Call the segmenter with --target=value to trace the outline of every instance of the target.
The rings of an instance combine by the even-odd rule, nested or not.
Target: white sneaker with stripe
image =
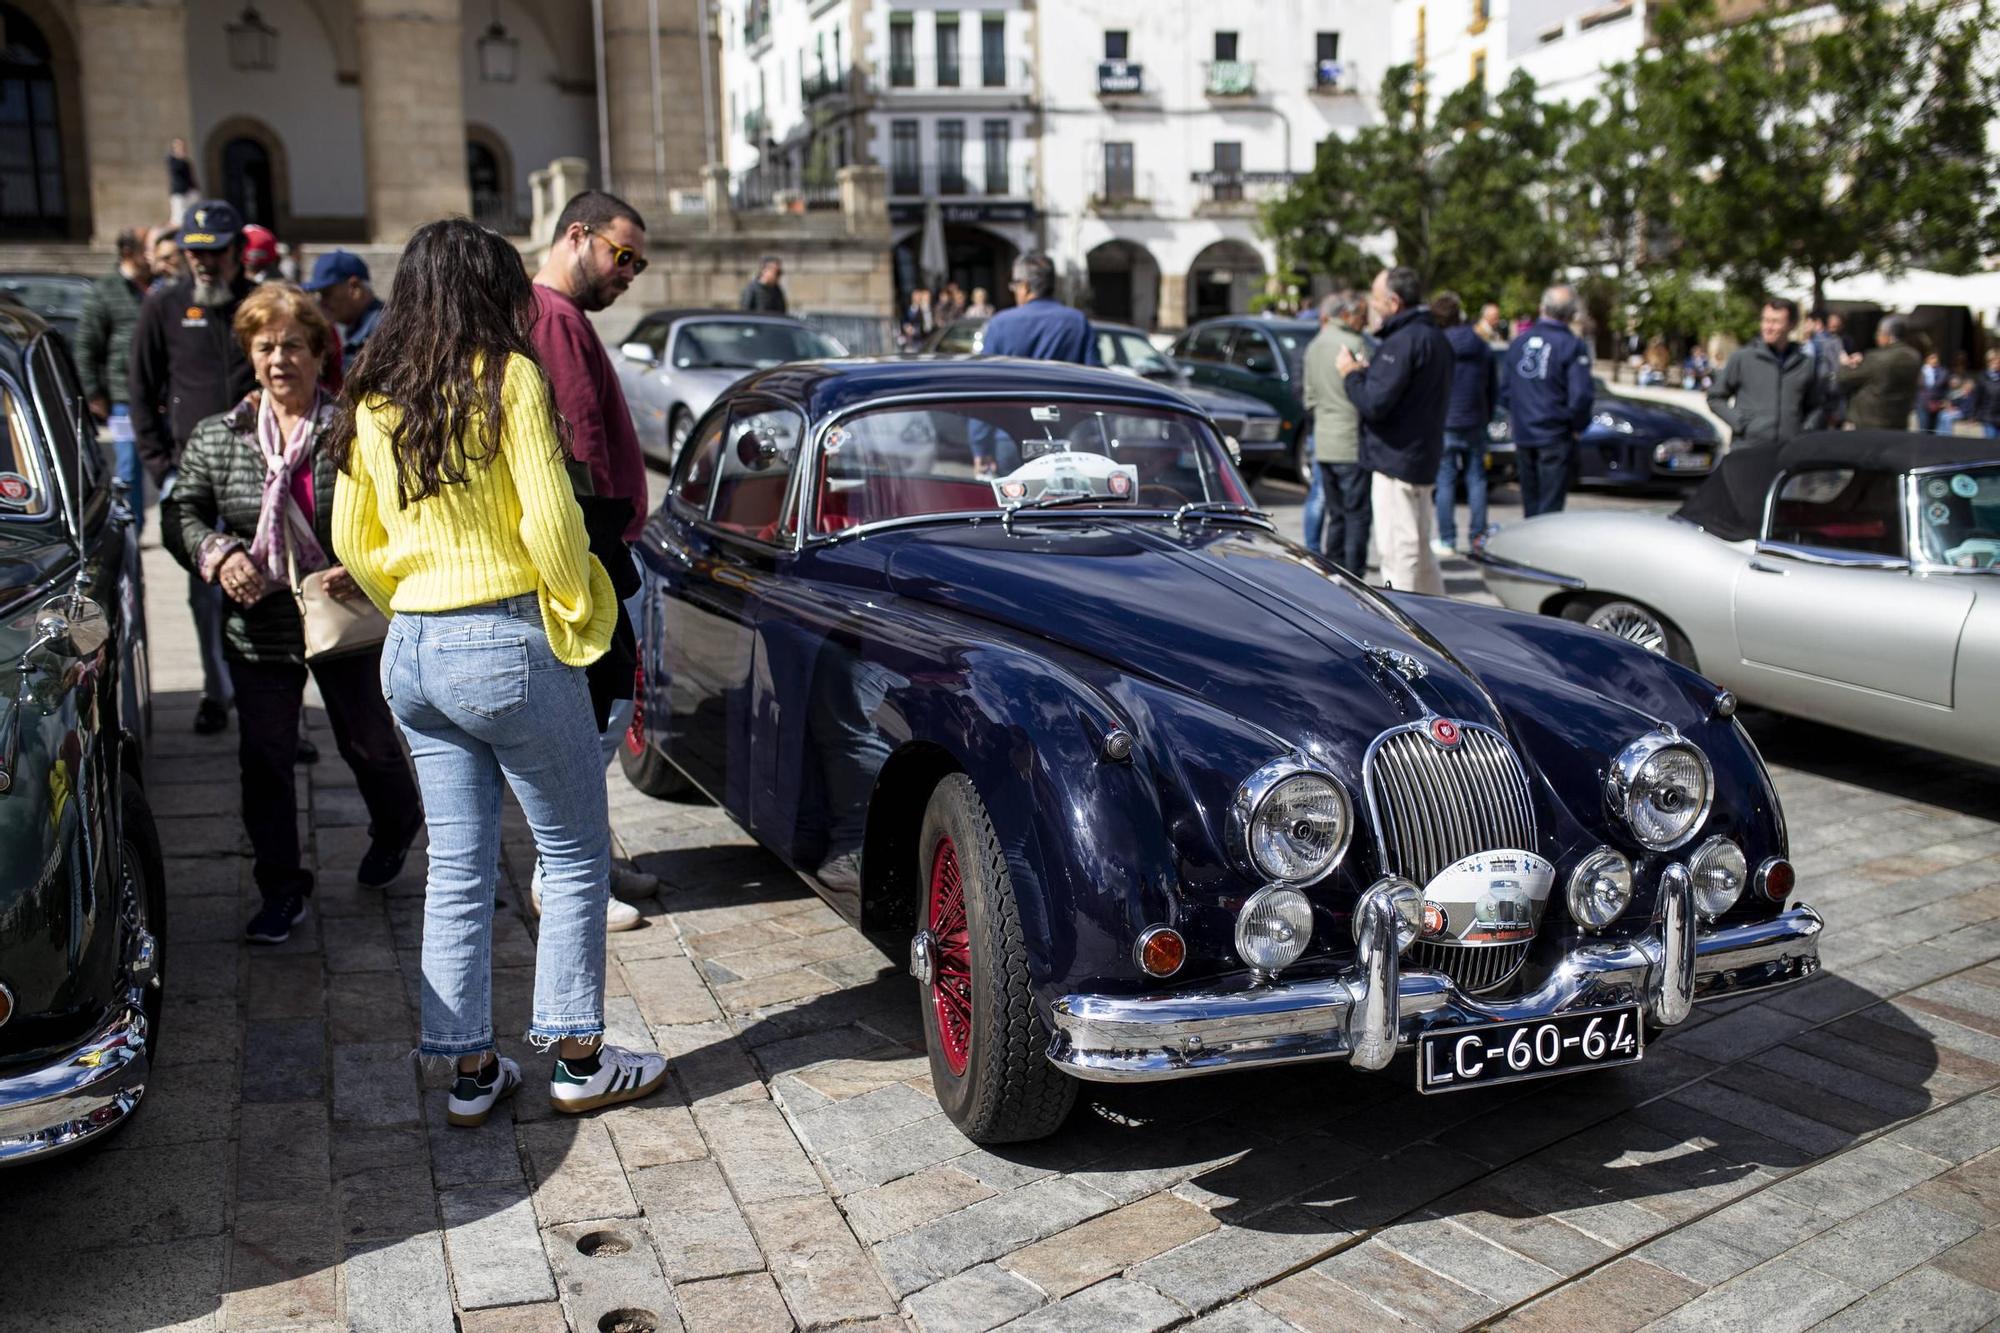
[[[636,1052],[606,1044],[599,1049],[597,1069],[587,1074],[574,1070],[568,1061],[558,1058],[553,1071],[550,1088],[551,1104],[556,1111],[573,1114],[647,1097],[662,1084],[668,1071],[667,1059],[655,1052]]]

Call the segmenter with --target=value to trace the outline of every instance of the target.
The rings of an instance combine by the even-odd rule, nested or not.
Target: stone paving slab
[[[570,1120],[549,1110],[545,1061],[520,1040],[532,986],[534,928],[521,877],[533,855],[511,810],[496,917],[495,1027],[528,1085],[477,1131],[444,1124],[441,1078],[413,1067],[423,856],[383,893],[351,881],[365,841],[353,788],[316,710],[309,721],[327,759],[300,774],[300,813],[319,879],[318,910],[284,947],[251,952],[236,935],[256,900],[235,803],[234,737],[190,736],[189,638],[176,605],[156,615],[157,807],[169,857],[171,991],[161,1059],[143,1115],[105,1147],[7,1177],[0,1240],[11,1275],[5,1324],[27,1327],[560,1330],[625,1319],[664,1329],[1197,1329],[1209,1333],[1385,1329],[1978,1328],[2000,1319],[2000,803],[1989,774],[1775,717],[1749,719],[1790,816],[1806,899],[1827,911],[1827,973],[1790,991],[1704,1008],[1629,1069],[1440,1098],[1417,1097],[1406,1059],[1375,1076],[1334,1066],[1165,1085],[1087,1088],[1069,1125],[1045,1143],[979,1149],[936,1110],[912,983],[711,807],[654,803],[607,776],[617,841],[669,885],[639,930],[608,939],[607,1018],[616,1040],[654,1044],[674,1058],[669,1085],[650,1102]]]

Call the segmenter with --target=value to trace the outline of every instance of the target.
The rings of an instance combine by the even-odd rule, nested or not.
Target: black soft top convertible
[[[2000,459],[2000,446],[1989,440],[1901,431],[1825,431],[1802,435],[1777,447],[1756,447],[1731,451],[1675,514],[1727,542],[1758,537],[1771,485],[1781,473],[1821,467],[1851,467],[1899,472],[1986,463]]]

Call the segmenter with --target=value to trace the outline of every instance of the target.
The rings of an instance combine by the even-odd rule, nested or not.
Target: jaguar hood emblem
[[[1428,668],[1417,658],[1405,651],[1377,646],[1363,644],[1367,656],[1380,667],[1392,671],[1413,682],[1422,678],[1428,674]]]

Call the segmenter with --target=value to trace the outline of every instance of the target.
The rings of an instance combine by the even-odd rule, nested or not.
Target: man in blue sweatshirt
[[[1453,369],[1442,456],[1436,483],[1436,527],[1431,549],[1442,558],[1453,555],[1456,547],[1455,498],[1459,477],[1463,477],[1470,513],[1468,537],[1475,540],[1488,524],[1485,460],[1489,424],[1497,392],[1498,355],[1474,326],[1464,323],[1462,302],[1456,293],[1445,291],[1432,298],[1430,307],[1437,322],[1444,330],[1453,352]]]
[[[1012,269],[1012,291],[1017,304],[994,315],[985,326],[981,346],[983,356],[1010,356],[1091,366],[1101,365],[1092,328],[1085,314],[1054,299],[1055,273],[1053,262],[1039,251],[1017,257]],[[1019,464],[1018,447],[988,424],[977,420],[971,428],[969,443],[974,456],[975,475],[987,477],[1009,473]]]
[[[1568,327],[1578,311],[1576,293],[1569,285],[1555,285],[1543,293],[1539,318],[1514,339],[1507,351],[1500,377],[1500,401],[1509,413],[1515,445],[1524,517],[1563,510],[1577,439],[1589,425],[1594,399],[1591,351]]]

